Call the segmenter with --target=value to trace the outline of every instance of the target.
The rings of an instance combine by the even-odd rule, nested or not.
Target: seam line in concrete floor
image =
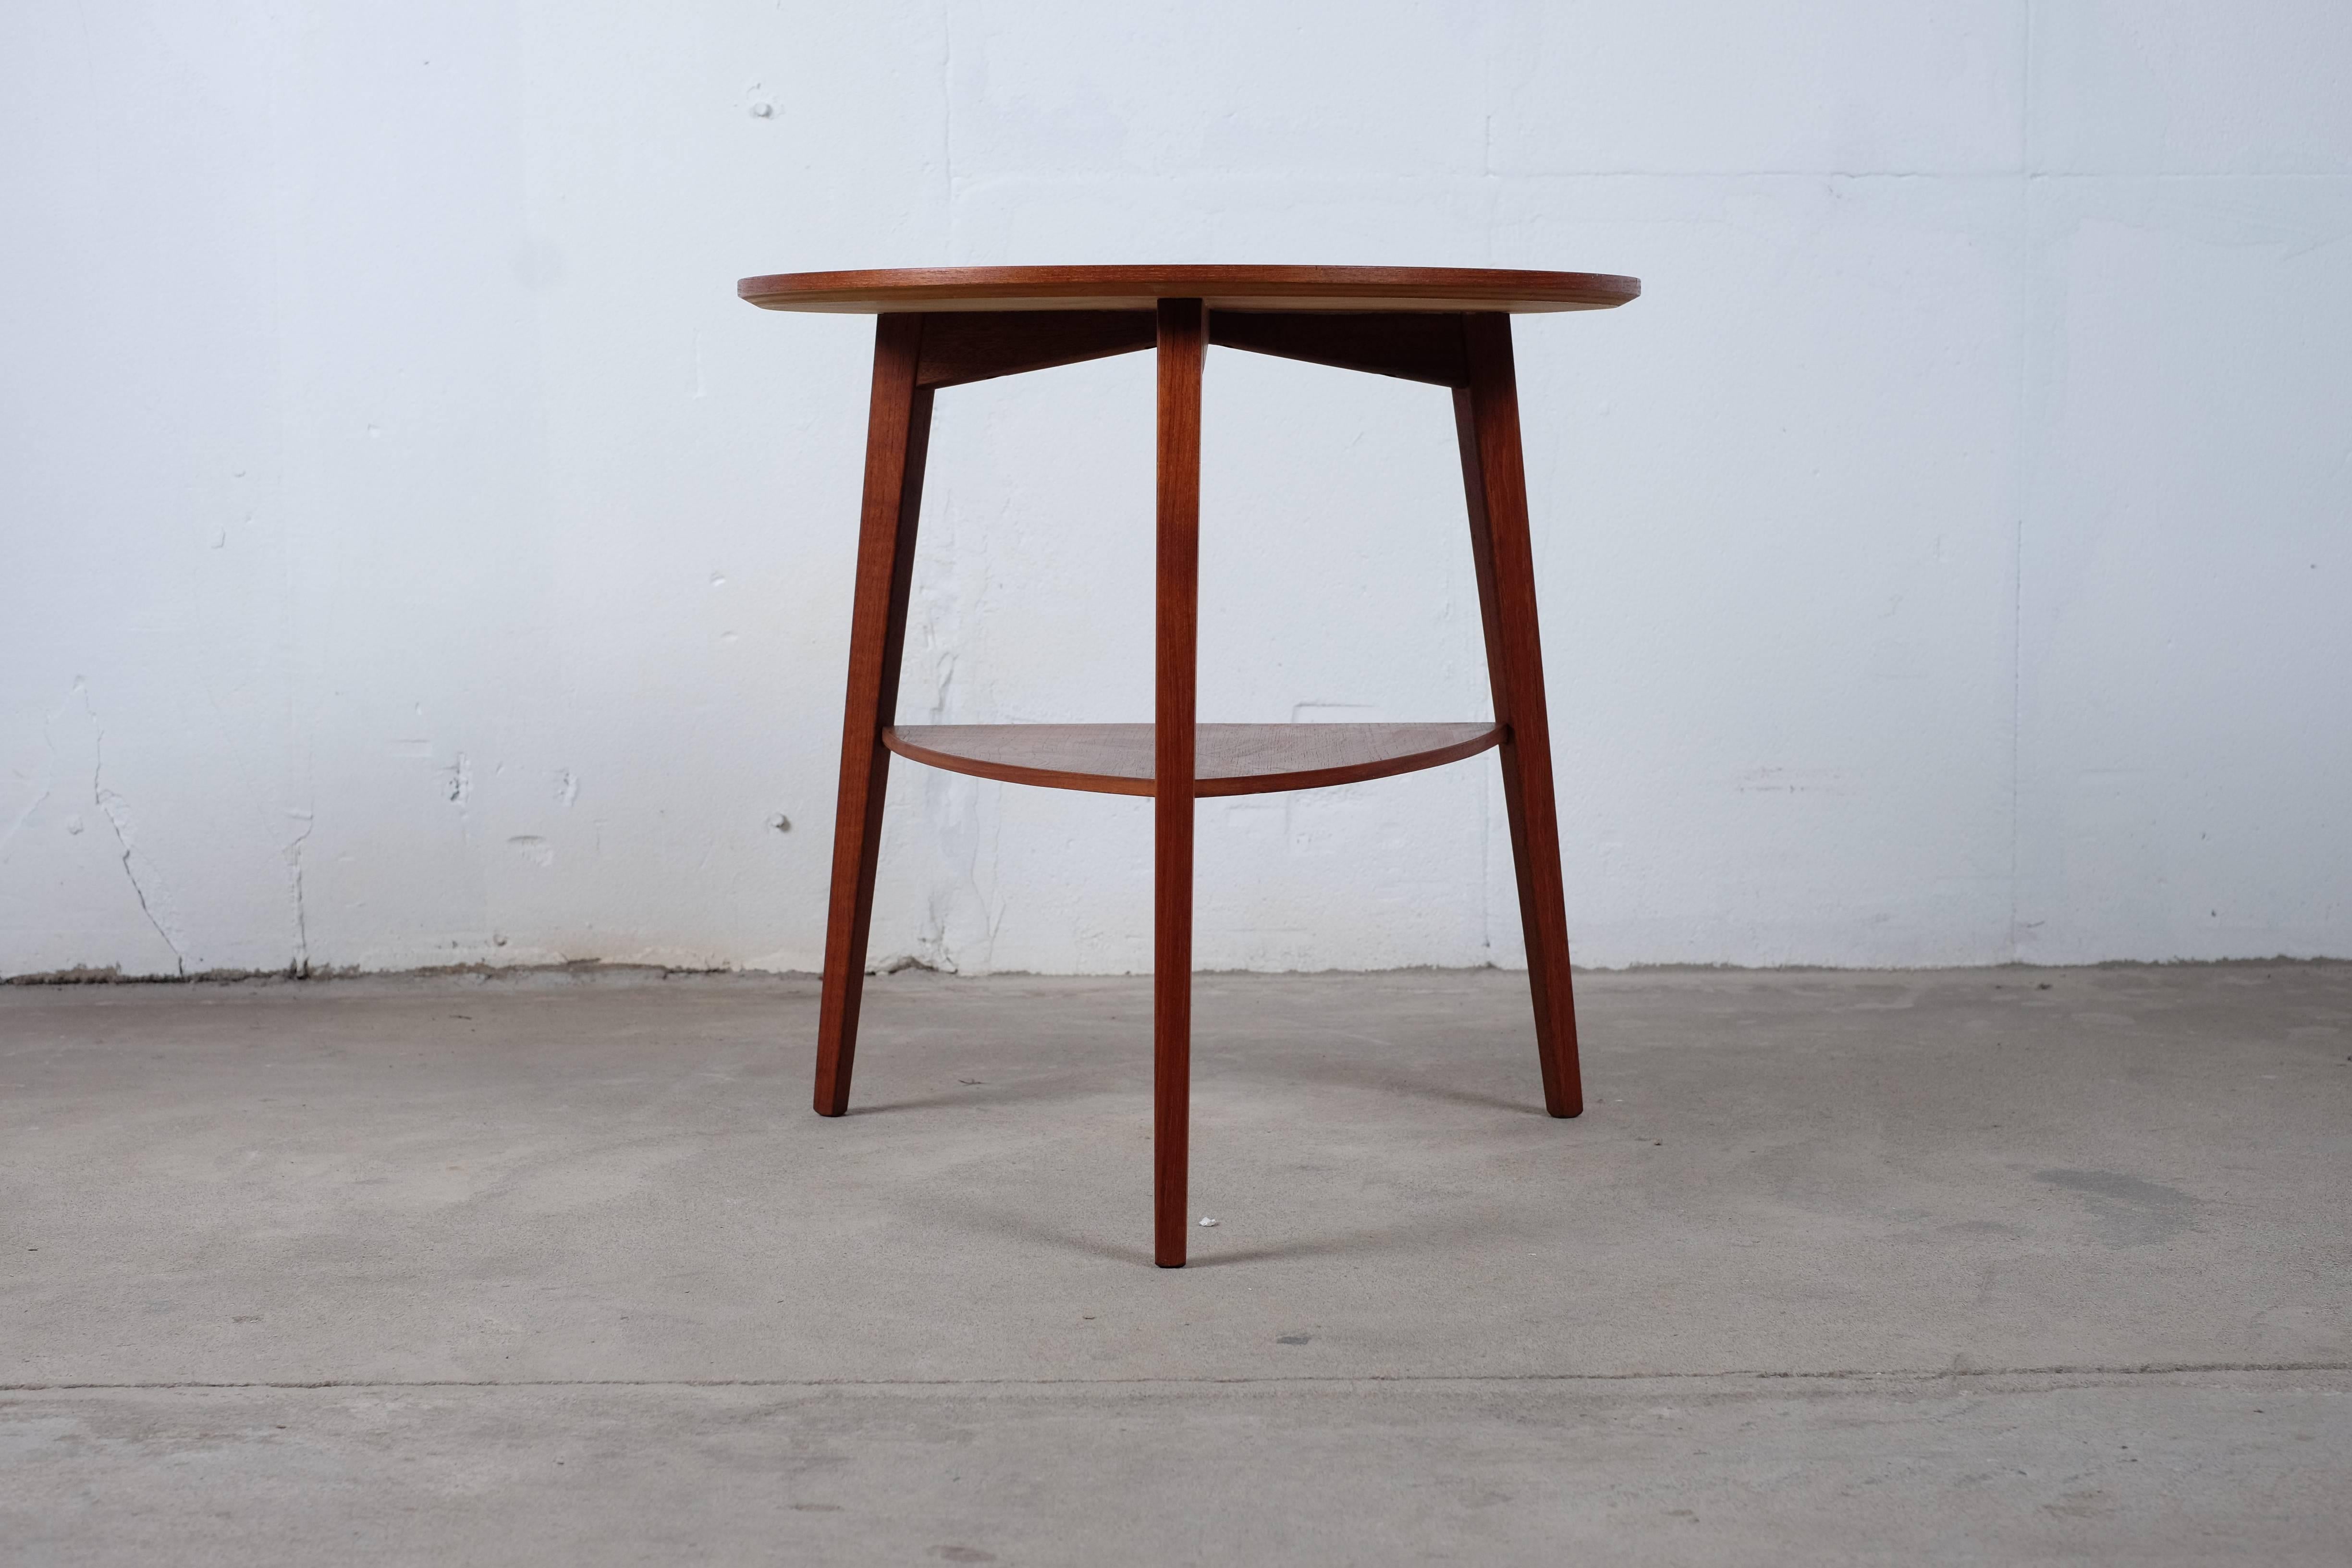
[[[2065,1376],[2127,1377],[2240,1373],[2352,1373],[2352,1362],[2148,1363],[2136,1365],[2070,1364],[2008,1368],[1848,1370],[1798,1372],[1755,1371],[1496,1374],[1292,1374],[1265,1377],[910,1379],[729,1379],[351,1380],[0,1383],[0,1394],[50,1392],[264,1389],[268,1390],[620,1387],[630,1388],[759,1388],[1158,1387],[1179,1388],[1247,1385],[1423,1384],[1468,1385],[1506,1385],[1534,1383],[1608,1383],[1752,1380],[1787,1382],[1906,1382]]]

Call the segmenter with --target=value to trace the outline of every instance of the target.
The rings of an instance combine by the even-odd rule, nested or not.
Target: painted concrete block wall
[[[739,275],[832,266],[1083,260],[1322,260],[1588,268],[1641,275],[1646,298],[1616,313],[1525,321],[1517,339],[1579,959],[1861,965],[2352,953],[2352,10],[2323,3],[2003,3],[1279,5],[428,3],[389,8],[205,3],[9,8],[0,37],[0,974],[611,961],[811,969],[819,960],[869,327],[754,312],[730,297]],[[1220,352],[1210,365],[1203,551],[1203,717],[1444,719],[1485,712],[1484,679],[1446,405],[1436,391]],[[910,720],[1139,719],[1150,710],[1150,368],[1134,356],[941,397],[903,705]],[[1333,792],[1203,805],[1198,956],[1205,967],[1517,963],[1508,847],[1491,760]],[[898,770],[874,951],[961,970],[1119,971],[1149,962],[1146,806]]]

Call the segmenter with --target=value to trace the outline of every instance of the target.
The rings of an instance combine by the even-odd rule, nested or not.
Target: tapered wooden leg
[[[1500,750],[1546,1105],[1556,1118],[1580,1115],[1582,1102],[1549,742],[1508,316],[1478,312],[1464,317],[1468,384],[1454,395],[1496,717],[1505,730]]]
[[[1206,344],[1206,312],[1202,300],[1162,300],[1158,305],[1157,626],[1155,721],[1154,1168],[1155,1259],[1161,1268],[1182,1267],[1186,1258],[1196,689],[1199,477],[1202,381]]]
[[[856,584],[814,1089],[814,1108],[821,1115],[841,1116],[848,1104],[888,763],[881,734],[894,718],[933,392],[917,383],[924,321],[920,314],[885,314],[878,317]]]

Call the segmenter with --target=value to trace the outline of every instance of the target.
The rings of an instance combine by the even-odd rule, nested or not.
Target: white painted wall
[[[820,952],[869,326],[765,314],[733,300],[744,273],[952,262],[1258,260],[1497,265],[1633,272],[1648,293],[1622,312],[1526,321],[1518,336],[1577,949],[1582,962],[1887,964],[2352,953],[2352,10],[2338,0],[1822,0],[1815,4],[930,4],[173,1],[0,11],[0,974],[613,960],[811,969]],[[1476,716],[1484,685],[1445,400],[1434,390],[1222,353],[1212,356],[1204,533],[1203,717]],[[908,718],[971,721],[1148,716],[1150,367],[1135,356],[942,397],[904,703]],[[1204,967],[1514,963],[1519,941],[1493,762],[1392,782],[1202,807],[1200,956]],[[900,767],[874,946],[957,969],[1126,970],[1149,962],[1146,803],[1007,788]]]

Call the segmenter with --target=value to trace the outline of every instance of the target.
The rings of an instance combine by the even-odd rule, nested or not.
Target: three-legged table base
[[[1508,316],[1489,312],[1211,310],[1201,299],[1161,299],[1154,310],[1030,310],[882,314],[877,341],[815,1080],[815,1110],[830,1117],[847,1110],[889,754],[993,778],[1151,796],[1155,827],[1155,1258],[1165,1268],[1185,1262],[1194,799],[1347,782],[1450,762],[1492,746],[1500,753],[1529,969],[1538,1060],[1547,1108],[1557,1118],[1580,1114],[1581,1100],[1556,815]],[[1445,385],[1452,390],[1493,694],[1494,721],[1449,725],[1199,726],[1195,693],[1201,385],[1205,352],[1211,342]],[[937,387],[1153,346],[1159,358],[1156,716],[1151,726],[893,726],[928,432]]]

